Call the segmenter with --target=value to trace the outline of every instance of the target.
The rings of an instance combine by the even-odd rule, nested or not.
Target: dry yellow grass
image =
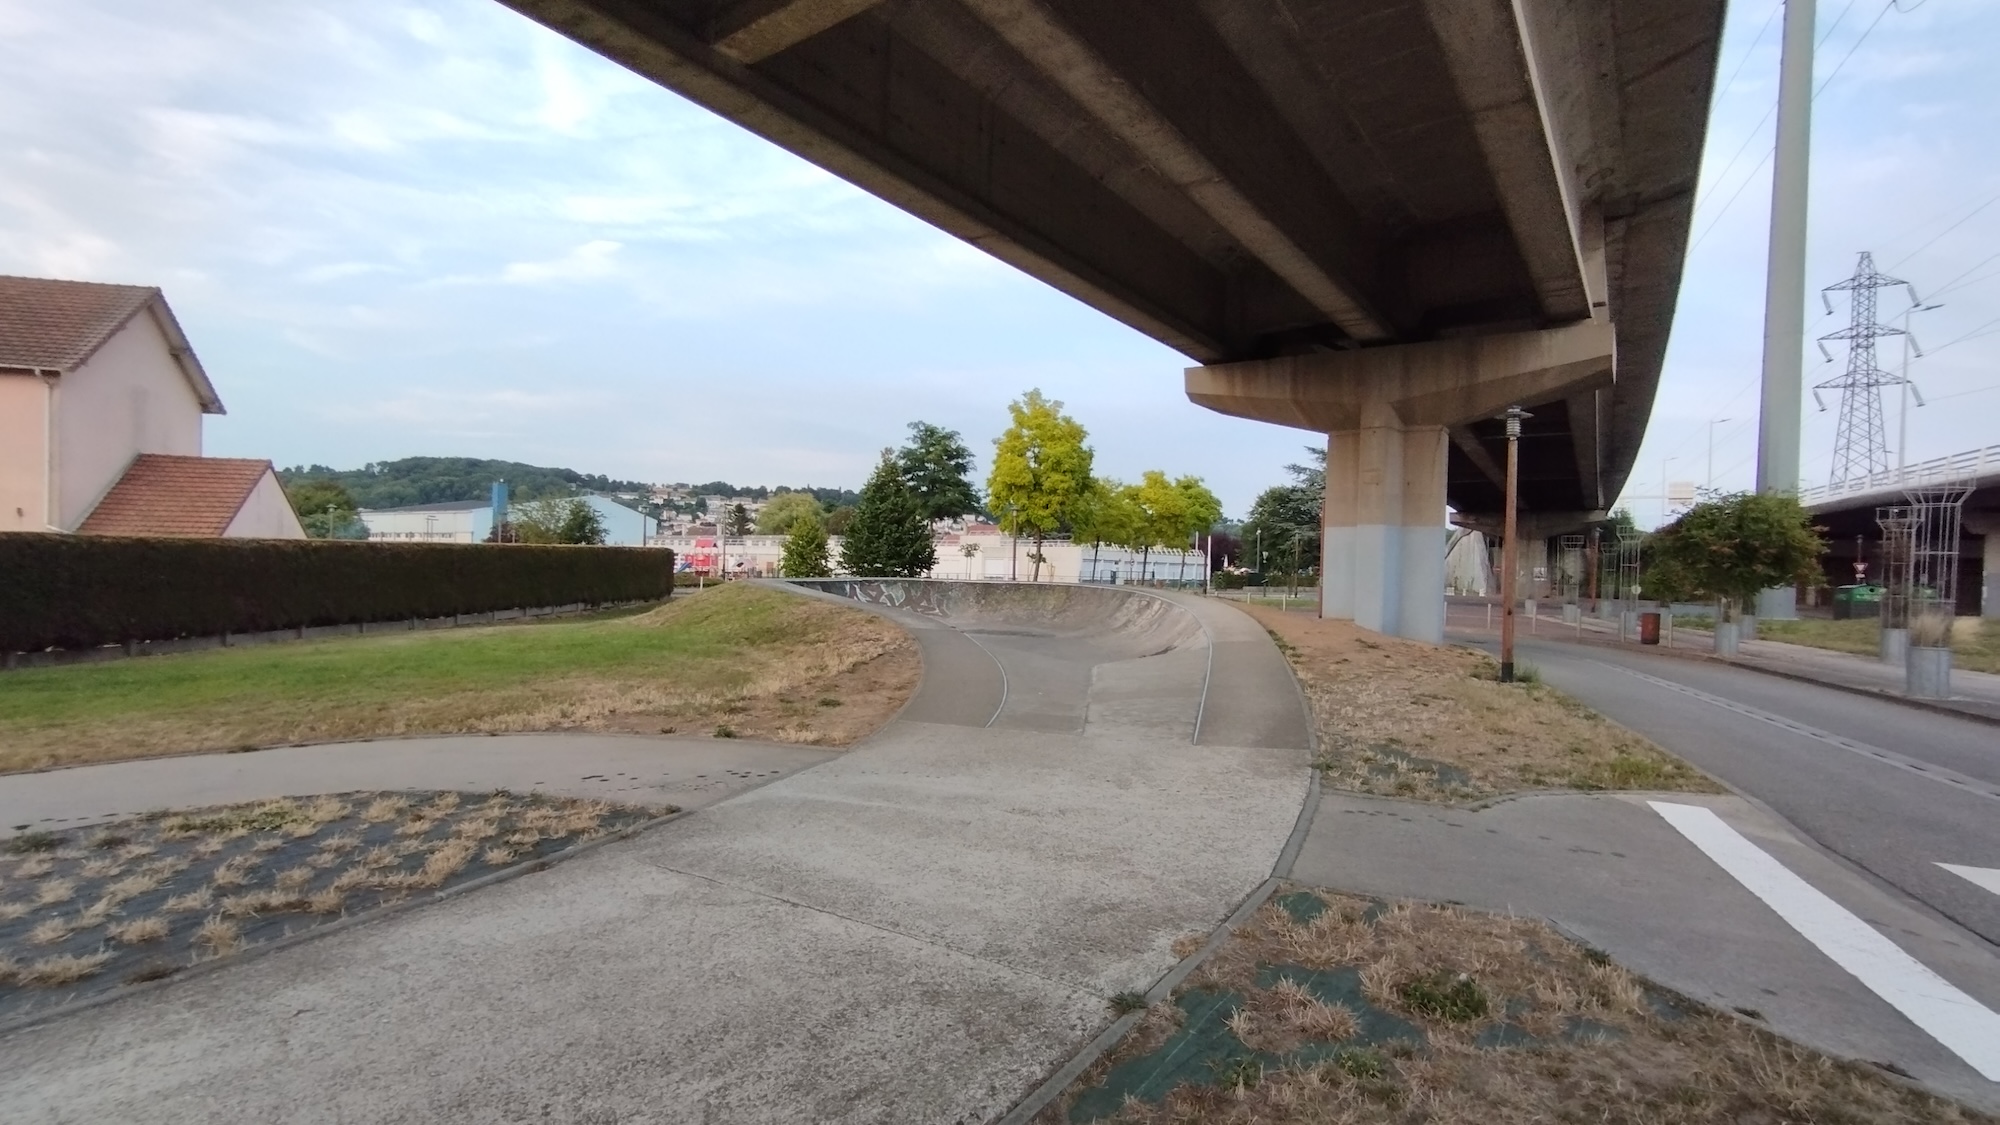
[[[240,931],[236,923],[219,914],[207,919],[197,930],[193,939],[196,944],[205,948],[212,956],[220,956],[235,951],[241,943]]]
[[[1711,779],[1639,736],[1613,724],[1554,689],[1536,683],[1500,684],[1494,663],[1483,654],[1454,647],[1438,647],[1371,633],[1348,622],[1319,619],[1251,606],[1245,609],[1273,634],[1301,680],[1318,730],[1325,783],[1358,792],[1417,799],[1455,801],[1542,789],[1720,791]]]
[[[170,926],[164,917],[155,915],[129,921],[110,927],[107,932],[112,939],[124,944],[141,944],[159,940],[167,936]]]
[[[1327,908],[1305,923],[1275,903],[1265,905],[1186,985],[1243,997],[1225,1025],[1244,1047],[1279,1057],[1312,1040],[1324,1061],[1199,1074],[1152,1102],[1133,1100],[1101,1120],[1115,1125],[1355,1125],[1400,1121],[1446,1125],[1535,1125],[1573,1120],[1639,1125],[1835,1125],[1995,1125],[1997,1119],[1904,1086],[1863,1066],[1833,1060],[1748,1024],[1665,997],[1649,998],[1642,982],[1605,958],[1567,941],[1539,922],[1429,905],[1375,902],[1326,892],[1312,892]],[[1426,1039],[1422,1047],[1359,1043],[1355,1013],[1322,1001],[1288,977],[1263,988],[1260,973],[1278,965],[1359,970],[1366,1004],[1418,1027]],[[1183,1009],[1167,1001],[1151,1007],[1131,1034],[1036,1120],[1043,1125],[1066,1122],[1069,1104],[1126,1060],[1154,1054],[1182,1027]],[[1478,1006],[1441,1010],[1419,986],[1433,981],[1468,982],[1483,1000]],[[1504,1023],[1540,1040],[1530,1046],[1480,1046],[1478,1036]]]
[[[14,979],[24,984],[46,987],[52,987],[76,982],[96,973],[111,956],[106,951],[87,955],[58,955],[31,962],[15,970]]]

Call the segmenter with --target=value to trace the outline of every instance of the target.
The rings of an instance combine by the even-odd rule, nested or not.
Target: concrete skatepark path
[[[856,594],[910,628],[925,654],[925,682],[902,716],[859,747],[543,873],[377,922],[0,1039],[0,1116],[17,1122],[456,1121],[981,1121],[998,1114],[1108,1018],[1108,995],[1146,986],[1172,965],[1175,938],[1209,930],[1270,873],[1307,793],[1309,737],[1301,700],[1282,658],[1257,624],[1223,604],[1130,591],[908,583],[801,596]]]

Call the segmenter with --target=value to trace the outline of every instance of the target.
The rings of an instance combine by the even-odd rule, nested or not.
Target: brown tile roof
[[[0,276],[0,365],[68,371],[80,366],[95,350],[161,292],[157,288],[6,276]]]
[[[266,473],[272,470],[271,462],[263,460],[141,454],[77,529],[82,534],[200,537],[220,537]]]
[[[0,368],[29,368],[67,373],[83,365],[104,343],[142,311],[150,306],[176,360],[201,401],[205,413],[223,414],[223,406],[159,288],[0,275]]]

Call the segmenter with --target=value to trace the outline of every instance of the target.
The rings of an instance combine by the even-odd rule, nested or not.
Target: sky
[[[1201,475],[1238,517],[1314,436],[1202,411],[1181,394],[1182,356],[487,0],[64,0],[0,0],[0,52],[36,65],[0,108],[0,272],[161,285],[229,408],[207,426],[207,453],[346,467],[412,455],[490,456],[641,480],[859,486],[876,456],[918,418],[962,431],[984,470],[1009,399],[1038,386],[1089,427],[1101,473],[1129,479],[1150,468]],[[2000,0],[1822,0],[1808,276],[1815,288],[1847,276],[1860,249],[1926,296],[1959,279],[1913,326],[1932,356],[1911,367],[1930,405],[1909,414],[1913,459],[2000,441],[2000,201],[2000,102]],[[1626,498],[1643,523],[1658,520],[1661,476],[1710,484],[1706,445],[1714,417],[1714,486],[1748,488],[1753,473],[1771,136],[1779,21],[1776,0],[1736,0],[1728,21],[1693,246],[1657,409]],[[1824,480],[1835,421],[1807,398],[1804,478]],[[1813,336],[1847,323],[1813,300],[1807,323]],[[1808,346],[1808,383],[1837,374]]]

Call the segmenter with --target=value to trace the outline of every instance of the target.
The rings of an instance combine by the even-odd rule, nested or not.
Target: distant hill
[[[646,492],[652,486],[643,482],[615,480],[606,476],[507,461],[457,457],[410,457],[345,471],[321,465],[297,466],[277,470],[281,484],[302,480],[332,480],[344,486],[360,507],[372,509],[487,499],[493,481],[506,480],[512,499],[525,500],[587,492]]]
[[[586,492],[635,492],[644,497],[653,486],[644,482],[617,480],[601,475],[507,461],[457,457],[411,457],[344,470],[316,464],[278,469],[277,476],[287,486],[302,480],[329,480],[342,484],[360,507],[374,509],[488,499],[493,481],[506,480],[512,500],[528,500]],[[807,491],[828,508],[857,504],[859,493],[847,488],[736,486],[719,480],[688,486],[696,497],[705,495],[740,496],[762,500],[779,491]],[[679,506],[692,512],[698,501]]]

